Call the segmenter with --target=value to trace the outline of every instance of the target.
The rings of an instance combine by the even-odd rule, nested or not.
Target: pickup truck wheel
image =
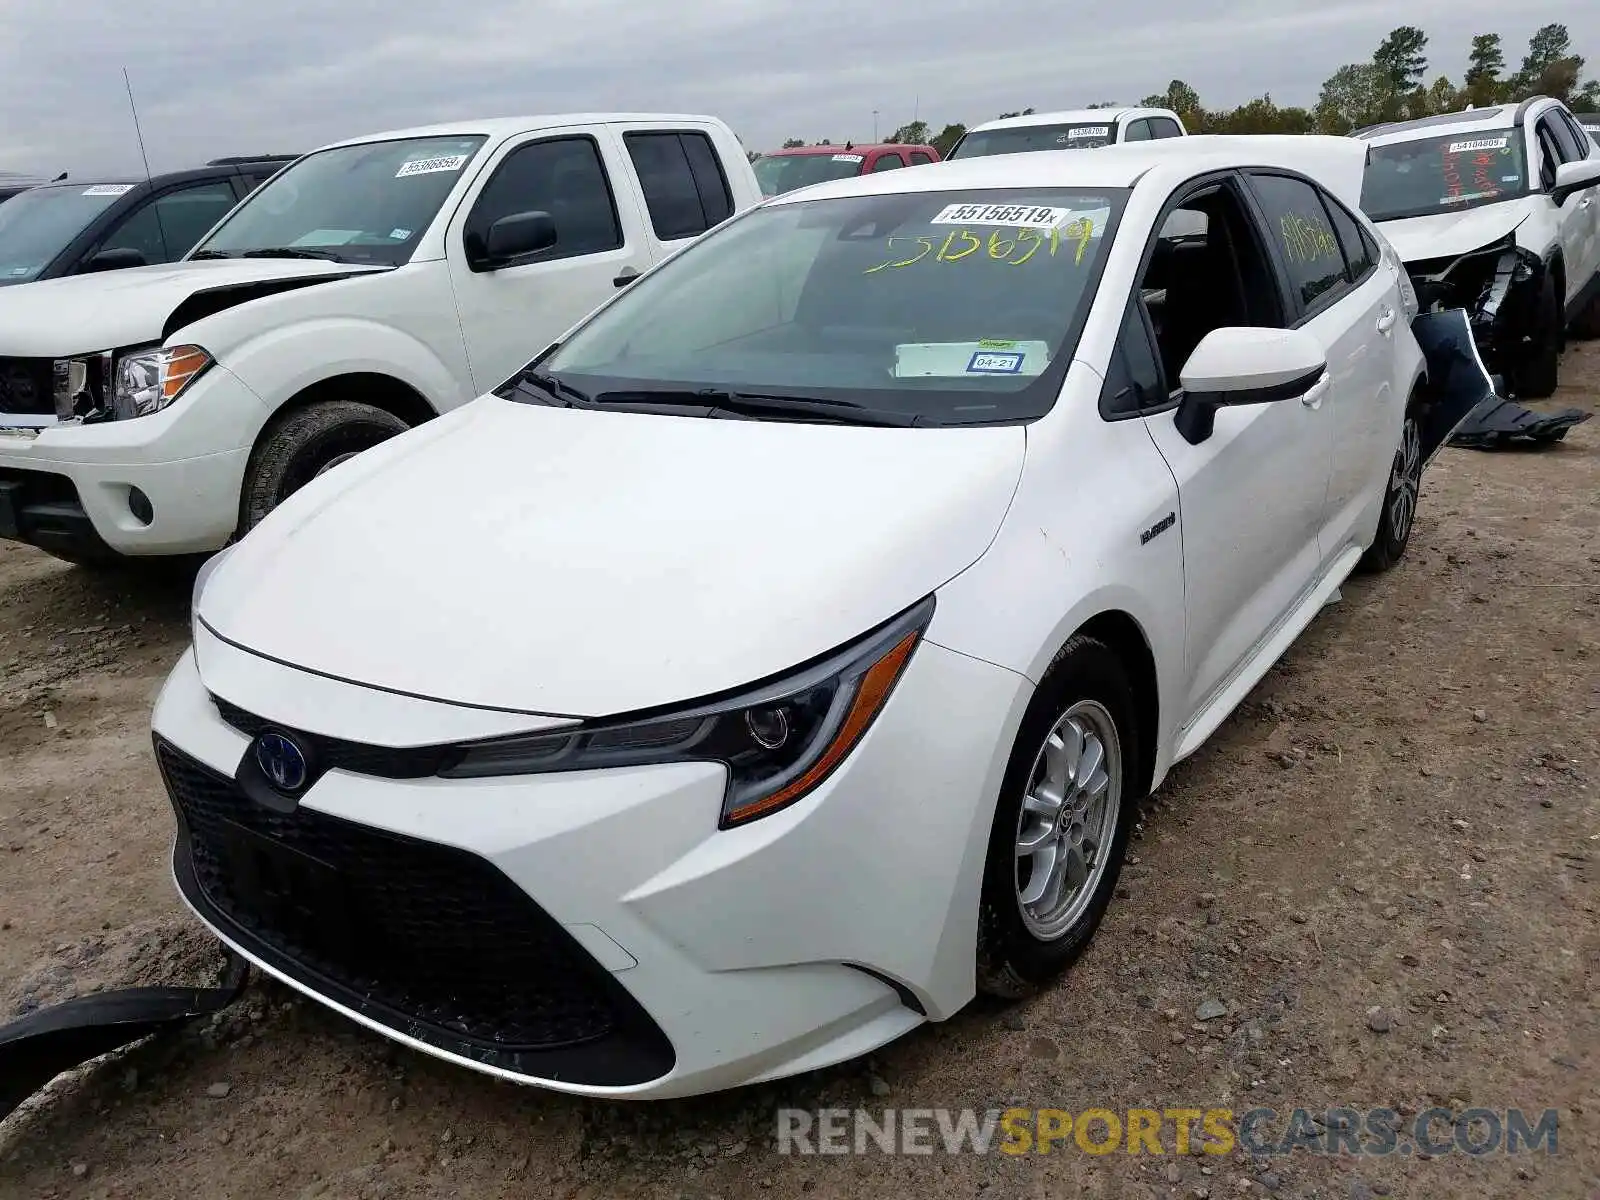
[[[980,904],[976,973],[979,992],[1014,1000],[1037,992],[1084,950],[1105,913],[1119,876],[1138,801],[1134,779],[1140,740],[1133,687],[1117,655],[1100,640],[1082,634],[1070,640],[1046,672],[1024,717],[1007,767],[991,831]]]
[[[251,455],[242,496],[238,536],[243,536],[273,509],[310,480],[409,427],[403,420],[377,407],[350,401],[331,401],[291,411],[267,430]]]
[[[1512,374],[1517,398],[1542,399],[1551,396],[1558,386],[1559,362],[1562,346],[1563,320],[1555,276],[1547,273],[1537,303],[1533,345],[1529,346],[1525,357]]]
[[[1376,535],[1372,544],[1359,561],[1358,568],[1366,574],[1389,570],[1403,558],[1414,524],[1420,490],[1422,459],[1419,414],[1414,404],[1408,409],[1386,487]]]

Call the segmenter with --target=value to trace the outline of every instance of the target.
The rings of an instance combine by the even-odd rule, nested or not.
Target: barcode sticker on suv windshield
[[[1495,138],[1486,138],[1450,143],[1447,152],[1451,154],[1468,153],[1477,151],[1504,150],[1509,144],[1509,138],[1504,136]]]
[[[83,190],[82,195],[94,197],[103,196],[121,196],[132,190],[135,185],[129,184],[105,184],[92,186]]]
[[[1072,141],[1093,138],[1102,138],[1110,136],[1111,130],[1109,126],[1089,126],[1070,129],[1067,133],[1067,140]]]
[[[832,155],[832,161],[858,163],[864,161],[864,156],[856,154],[842,153]]]
[[[459,171],[468,160],[469,155],[446,155],[408,161],[400,166],[395,177],[400,178],[428,173],[451,172]]]
[[[949,204],[930,220],[929,225],[984,225],[1048,230],[1062,225],[1073,216],[1073,209],[1025,205],[991,205],[969,204]]]

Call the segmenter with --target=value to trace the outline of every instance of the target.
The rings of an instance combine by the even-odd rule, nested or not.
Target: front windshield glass
[[[864,159],[863,155],[842,150],[837,152],[798,155],[768,155],[756,160],[753,167],[763,194],[771,196],[820,182],[850,177],[860,173]]]
[[[48,186],[29,189],[0,204],[0,286],[28,282],[38,277],[63,249],[99,215],[135,186],[130,184]]]
[[[599,313],[538,367],[604,406],[607,394],[682,393],[709,388],[749,395],[835,401],[917,419],[917,424],[955,424],[1030,419],[1050,410],[1127,197],[1126,189],[1073,190],[1041,188],[907,193],[791,202],[759,208],[691,246]]]
[[[1482,133],[1436,136],[1369,147],[1364,177],[1361,207],[1375,222],[1460,211],[1525,195],[1529,186],[1521,131],[1508,128]]]
[[[971,131],[952,150],[950,158],[965,158],[1057,149],[1082,149],[1102,147],[1111,144],[1115,135],[1115,124],[1108,122],[1037,125]]]
[[[193,250],[189,257],[285,254],[329,258],[347,262],[399,265],[408,261],[419,240],[485,139],[480,136],[448,136],[365,143],[315,152],[282,170],[241,204],[212,235]]]

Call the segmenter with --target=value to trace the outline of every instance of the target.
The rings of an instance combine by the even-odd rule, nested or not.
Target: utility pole
[[[872,111],[873,121],[873,139],[874,143],[878,143],[879,133],[879,110],[875,109]]]

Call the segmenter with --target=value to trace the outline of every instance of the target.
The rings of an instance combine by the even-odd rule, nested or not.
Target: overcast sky
[[[592,110],[691,111],[724,117],[752,150],[776,147],[786,136],[864,140],[873,134],[873,109],[883,135],[917,111],[937,130],[947,121],[978,121],[1010,109],[1072,107],[1103,100],[1131,102],[1185,78],[1211,107],[1230,106],[1267,91],[1280,103],[1313,103],[1321,81],[1342,63],[1365,59],[1391,27],[1405,22],[1429,32],[1430,76],[1443,70],[1459,83],[1472,34],[1502,32],[1510,69],[1518,66],[1530,32],[1547,21],[1565,21],[1593,74],[1600,70],[1600,3],[1536,0],[1227,0],[1079,5],[1066,0],[1009,0],[982,16],[974,0],[821,0],[788,6],[767,0],[460,0],[453,4],[359,0],[143,0],[0,0],[6,18],[0,46],[0,169],[41,173],[133,170],[140,164],[120,68],[129,67],[153,169],[175,169],[228,153],[300,152],[329,141],[409,125],[481,116]]]

